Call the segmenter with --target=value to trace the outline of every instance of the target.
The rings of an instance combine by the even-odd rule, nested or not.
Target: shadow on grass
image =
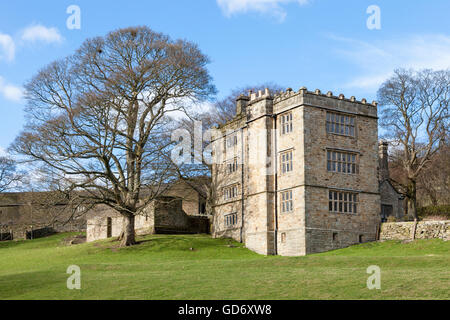
[[[168,250],[177,251],[179,250],[184,251],[192,249],[194,250],[199,249],[212,248],[217,247],[217,242],[212,240],[209,236],[205,235],[155,235],[150,238],[148,237],[139,237],[137,242],[137,246],[131,247],[138,250],[142,249],[144,250],[151,249],[157,251],[163,251]]]
[[[21,247],[26,246],[26,249],[30,249],[42,247],[46,247],[53,246],[53,247],[63,245],[63,241],[67,238],[85,234],[81,232],[74,232],[72,233],[60,233],[49,236],[31,240],[25,240],[19,239],[21,240],[4,241],[0,242],[0,249],[8,249]]]
[[[20,298],[20,296],[29,293],[33,295],[37,299],[39,299],[39,294],[32,294],[34,291],[39,292],[46,292],[52,289],[56,291],[67,289],[66,287],[66,283],[68,276],[63,270],[62,272],[48,271],[29,272],[6,275],[0,277],[0,299],[5,300],[16,299],[16,297]]]

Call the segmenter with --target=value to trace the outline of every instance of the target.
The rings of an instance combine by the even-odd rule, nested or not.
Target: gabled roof
[[[384,182],[385,184],[385,182],[389,184],[394,191],[400,196],[398,197],[404,199],[405,197],[402,193],[398,191],[398,189],[394,186],[393,181],[389,178],[387,179],[386,179],[382,181],[380,181],[380,187]]]

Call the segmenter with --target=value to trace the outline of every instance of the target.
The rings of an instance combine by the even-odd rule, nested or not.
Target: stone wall
[[[21,193],[0,193],[0,232],[11,232],[14,239],[27,239],[27,234],[31,234],[31,229],[36,234],[36,230],[52,230],[52,232],[81,232],[85,230],[86,226],[86,220],[83,214],[76,211],[76,207],[71,205],[60,193],[52,192],[23,192]],[[46,232],[39,232],[45,236]]]
[[[450,240],[450,220],[445,221],[424,221],[418,222],[415,229],[415,222],[405,222],[383,223],[381,227],[380,240],[410,240],[414,238],[414,228],[415,230],[415,239],[442,239],[446,241]]]
[[[86,231],[87,241],[89,242],[108,238],[108,219],[110,219],[110,237],[118,237],[122,230],[123,222],[123,218],[114,210],[104,205],[99,205],[95,208],[95,212],[89,212],[87,220]]]

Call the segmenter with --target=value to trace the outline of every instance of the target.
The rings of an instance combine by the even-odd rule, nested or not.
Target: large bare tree
[[[449,128],[450,71],[434,71],[430,70],[414,71],[400,69],[395,71],[394,75],[383,84],[378,92],[378,97],[381,107],[381,125],[385,130],[385,135],[394,144],[401,148],[393,156],[397,155],[406,175],[405,182],[401,185],[408,199],[409,206],[408,211],[417,220],[417,184],[418,178],[423,170],[443,144]]]
[[[107,205],[121,214],[126,222],[121,239],[121,246],[129,246],[135,243],[134,221],[136,215],[141,214],[146,205],[165,191],[164,186],[174,178],[175,172],[170,162],[164,161],[171,146],[170,136],[166,133],[170,120],[168,113],[184,109],[183,104],[187,101],[200,101],[208,98],[216,92],[206,66],[210,62],[195,44],[182,40],[173,41],[167,36],[153,31],[146,27],[134,27],[114,31],[105,36],[87,40],[73,55],[48,65],[26,84],[27,113],[28,121],[25,129],[16,140],[12,149],[52,169],[65,186],[95,204]]]

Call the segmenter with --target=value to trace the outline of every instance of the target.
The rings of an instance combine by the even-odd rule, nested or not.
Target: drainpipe
[[[244,208],[245,210],[244,201],[244,179],[245,175],[244,166],[244,137],[243,130],[241,127],[241,159],[241,209],[241,219],[240,242],[243,243],[244,241],[243,237],[244,227]]]
[[[277,117],[274,113],[272,116],[274,123],[273,125],[274,129],[274,133],[273,131],[274,136],[273,141],[274,139],[274,148],[273,146],[274,154],[274,167],[275,171],[274,176],[274,207],[275,205],[274,212],[274,218],[275,222],[274,231],[274,255],[278,255],[278,238],[277,240],[278,234],[278,165],[277,142]]]

